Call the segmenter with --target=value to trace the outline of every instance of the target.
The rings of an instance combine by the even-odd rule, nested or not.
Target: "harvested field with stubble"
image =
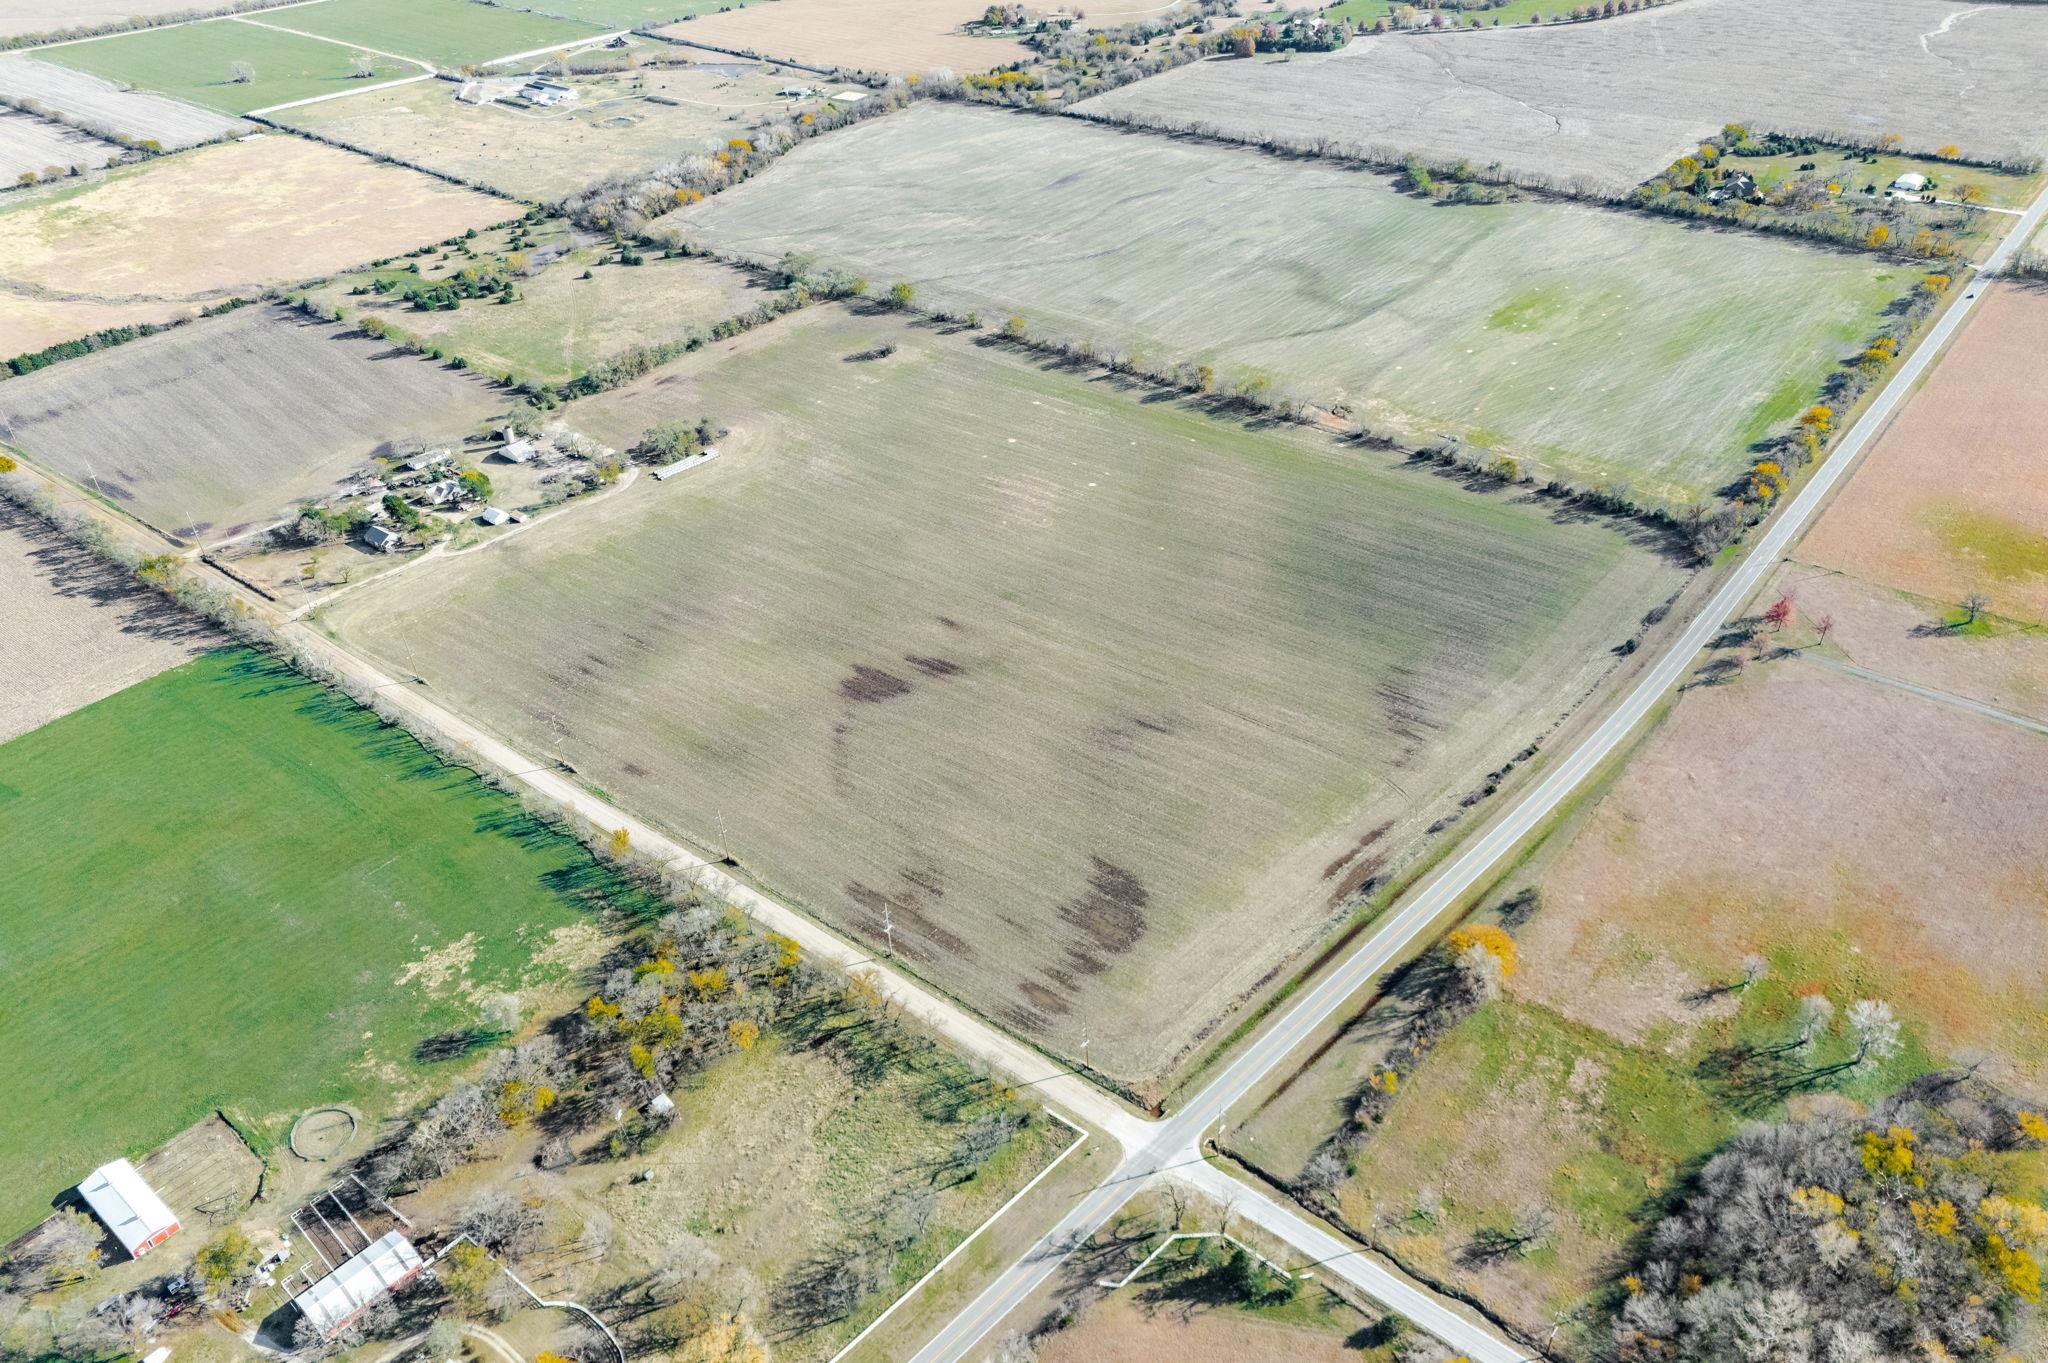
[[[1531,499],[1489,495],[1320,434],[1242,426],[884,315],[821,305],[698,354],[571,411],[578,428],[621,448],[658,422],[712,415],[732,428],[713,464],[538,527],[497,549],[337,602],[326,620],[343,637],[428,679],[447,703],[501,729],[539,759],[562,758],[629,808],[732,858],[771,890],[872,943],[892,925],[896,950],[945,987],[1051,1049],[1071,1052],[1089,1025],[1095,1067],[1137,1084],[1163,1073],[1217,1014],[1349,911],[1350,890],[1413,854],[1424,827],[1577,702],[1611,665],[1608,653],[1684,576],[1606,522],[1555,519]]]
[[[742,9],[704,15],[655,31],[676,40],[815,66],[905,74],[946,68],[962,75],[1029,59],[1032,51],[1011,40],[967,35],[961,26],[984,12],[969,0],[870,0],[854,5],[841,0],[761,0]]]
[[[456,99],[458,86],[445,82],[423,82],[306,106],[279,114],[280,122],[535,201],[553,201],[613,175],[649,169],[687,155],[718,149],[728,138],[744,136],[759,119],[793,105],[775,93],[790,81],[754,63],[732,61],[570,79],[580,94],[575,107],[540,110],[503,100],[475,106]]]
[[[143,141],[152,139],[168,150],[182,149],[252,129],[252,125],[188,103],[139,90],[130,90],[82,71],[20,55],[0,56],[0,95],[12,100],[30,101],[54,115],[83,126]]]
[[[42,175],[51,170],[96,170],[122,155],[122,148],[67,126],[10,108],[0,108],[0,188],[14,188],[22,174]]]
[[[2042,381],[2042,357],[2048,353],[2048,284],[1997,283],[1922,388],[1918,390],[1795,553],[1799,560],[1952,605],[1975,591],[1988,596],[1992,613],[2048,625],[2048,455],[2041,438],[2048,425],[2048,384]]]
[[[193,0],[0,0],[0,38],[57,31],[169,14],[194,8]]]
[[[7,679],[0,697],[0,742],[14,738],[114,692],[187,661],[222,642],[219,636],[197,619],[133,580],[127,579],[39,521],[0,502],[0,675]]]
[[[506,404],[486,383],[280,306],[257,304],[0,383],[0,439],[53,471],[93,490],[155,528],[188,540],[210,542],[279,517],[297,500],[329,492],[337,480],[397,438],[466,435]]]
[[[190,317],[208,304],[366,263],[518,216],[518,206],[296,137],[270,135],[116,169],[101,181],[43,191],[0,205],[0,297],[19,296],[37,307],[0,309],[0,358],[30,351],[105,327],[108,308],[124,323]]]
[[[2040,80],[2040,53],[2048,47],[2048,9],[2030,4],[1956,5],[1940,0],[1686,0],[1610,20],[1550,28],[1364,38],[1333,54],[1298,57],[1284,63],[1210,60],[1106,93],[1077,106],[1083,113],[1175,128],[1199,125],[1235,137],[1470,160],[1545,179],[1621,193],[1727,122],[1789,132],[1846,134],[1870,140],[1891,131],[1917,150],[1953,144],[1978,157],[2039,156],[2048,151],[2048,85]]]
[[[1682,506],[1708,496],[1750,464],[1748,445],[1794,415],[1914,279],[1873,260],[1746,234],[1708,231],[1566,203],[1440,206],[1398,193],[1383,176],[1015,114],[926,104],[803,145],[766,174],[664,220],[673,235],[771,261],[790,249],[812,249],[875,280],[916,283],[921,301],[997,320],[1015,312],[1033,330],[1163,359],[1212,361],[1225,384],[1252,373],[1310,401],[1345,401],[1373,430],[1421,445],[1448,433],[1523,461],[1526,472],[1627,491],[1642,504]],[[850,203],[888,204],[888,212],[849,213]]]

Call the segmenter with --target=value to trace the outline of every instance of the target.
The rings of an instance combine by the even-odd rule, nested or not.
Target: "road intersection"
[[[1147,1124],[1142,1142],[1113,1130],[1126,1147],[1123,1163],[919,1352],[912,1363],[956,1363],[1051,1276],[1066,1253],[1083,1243],[1153,1179],[1172,1176],[1189,1182],[1411,1321],[1478,1363],[1519,1363],[1537,1356],[1374,1262],[1294,1209],[1207,1163],[1201,1145],[1204,1134],[1365,987],[1460,904],[1627,740],[1729,620],[1735,617],[1895,413],[1976,306],[1990,276],[2001,270],[2036,232],[2048,210],[2048,189],[2043,190],[1968,285],[1896,371],[1801,490],[1779,512],[1725,580],[1602,721],[1455,858],[1401,899],[1367,941],[1272,1021],[1202,1090],[1165,1121]]]
[[[1452,858],[1397,901],[1366,940],[1262,1026],[1205,1087],[1163,1120],[1146,1120],[1082,1078],[836,934],[737,880],[704,856],[585,789],[554,765],[538,761],[441,705],[416,678],[395,676],[298,619],[281,619],[256,603],[285,645],[334,671],[358,694],[372,693],[408,725],[431,733],[481,766],[606,830],[626,829],[633,848],[701,881],[766,927],[795,939],[811,958],[847,971],[872,971],[884,998],[969,1056],[1031,1088],[1047,1105],[1115,1140],[1123,1154],[1114,1172],[1076,1201],[1053,1229],[1004,1270],[914,1356],[914,1363],[958,1363],[1056,1272],[1061,1262],[1143,1189],[1162,1178],[1181,1179],[1314,1263],[1479,1363],[1523,1363],[1537,1356],[1490,1325],[1387,1268],[1289,1203],[1234,1178],[1206,1159],[1202,1141],[1211,1128],[1393,963],[1425,940],[1635,732],[1729,619],[1742,609],[1973,311],[1989,277],[2002,270],[2048,217],[2048,190],[2043,191],[1843,436],[1833,453],[1769,523],[1721,584],[1606,714]]]

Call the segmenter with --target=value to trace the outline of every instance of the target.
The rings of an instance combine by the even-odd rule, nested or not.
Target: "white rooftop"
[[[324,1335],[332,1334],[369,1304],[416,1275],[425,1263],[415,1247],[399,1231],[392,1231],[293,1298],[293,1306]]]
[[[175,1215],[126,1158],[102,1166],[78,1186],[80,1194],[98,1218],[116,1235],[131,1256],[139,1258],[164,1236],[181,1228]]]

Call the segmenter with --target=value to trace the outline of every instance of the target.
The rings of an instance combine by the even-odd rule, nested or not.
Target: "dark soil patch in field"
[[[1092,975],[1105,968],[1099,954],[1123,954],[1134,948],[1146,930],[1145,910],[1151,896],[1141,881],[1129,871],[1098,856],[1091,856],[1093,867],[1089,883],[1082,894],[1060,906],[1061,918],[1086,933],[1096,951],[1092,953],[1070,948],[1069,954],[1076,968]]]
[[[851,702],[872,704],[881,703],[907,695],[914,689],[910,682],[890,672],[862,664],[855,664],[848,676],[841,681],[839,689],[842,697]]]
[[[1322,873],[1324,880],[1334,879],[1392,828],[1392,821],[1385,821],[1361,836],[1353,846],[1329,864]]]
[[[905,660],[929,678],[940,679],[958,676],[964,673],[965,669],[961,664],[942,657],[914,655],[905,655]]]
[[[1066,999],[1058,993],[1034,982],[1027,982],[1021,985],[1022,991],[1040,1013],[1052,1016],[1063,1016],[1071,1011]]]

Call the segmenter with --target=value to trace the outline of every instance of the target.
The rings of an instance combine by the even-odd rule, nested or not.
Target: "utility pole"
[[[885,903],[883,924],[887,946],[887,954],[893,959],[894,955],[893,940],[893,916],[892,909]]]

